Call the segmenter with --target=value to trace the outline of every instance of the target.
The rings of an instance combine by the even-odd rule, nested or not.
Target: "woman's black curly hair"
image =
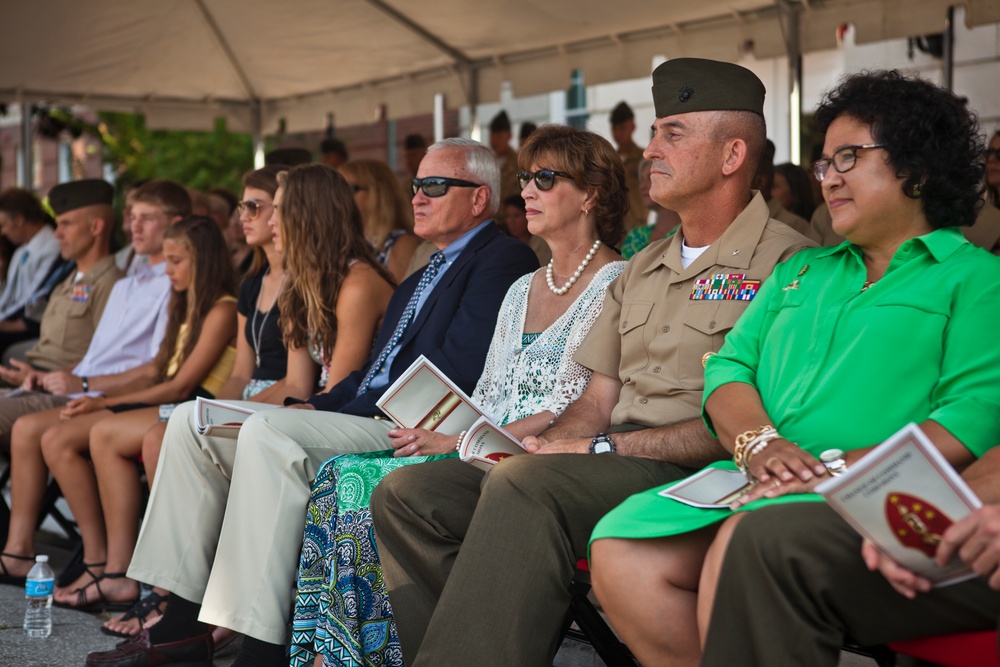
[[[975,221],[983,192],[984,146],[977,119],[967,108],[964,102],[949,91],[919,78],[906,77],[896,70],[886,71],[868,71],[848,76],[833,90],[828,93],[814,116],[824,134],[838,116],[847,115],[869,126],[875,142],[883,144],[898,177],[905,179],[901,189],[908,197],[922,199],[924,214],[932,227],[971,226]]]

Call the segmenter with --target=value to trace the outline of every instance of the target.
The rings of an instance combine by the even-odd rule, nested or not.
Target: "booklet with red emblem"
[[[980,507],[981,502],[918,426],[912,422],[849,467],[845,473],[820,483],[815,490],[860,533],[896,562],[940,586],[956,583],[976,576],[957,558],[944,567],[938,566],[933,557],[944,530]]]
[[[509,456],[526,453],[519,441],[502,428],[487,417],[483,415],[471,426],[458,446],[459,453],[461,460],[487,471],[498,462]]]

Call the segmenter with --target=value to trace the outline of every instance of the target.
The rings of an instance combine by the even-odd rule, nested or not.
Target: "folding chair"
[[[620,641],[605,621],[588,597],[591,587],[589,567],[585,558],[576,563],[576,570],[570,587],[571,597],[570,606],[563,626],[562,637],[590,643],[598,655],[608,667],[636,667],[637,663],[626,646]],[[575,621],[578,630],[571,629]]]
[[[910,656],[945,667],[1000,667],[1000,653],[998,653],[998,637],[996,631],[982,631],[932,637],[889,644],[889,648],[899,654]]]

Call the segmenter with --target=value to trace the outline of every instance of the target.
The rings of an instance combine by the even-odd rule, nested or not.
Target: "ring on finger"
[[[779,479],[775,478],[776,479],[773,479],[774,486],[777,487],[781,485],[781,481]]]
[[[770,467],[773,461],[774,462],[780,462],[779,458],[775,456],[772,456],[765,461],[765,465],[766,467]]]

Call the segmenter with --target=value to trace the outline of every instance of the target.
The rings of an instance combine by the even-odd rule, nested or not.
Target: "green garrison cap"
[[[56,216],[77,209],[94,205],[112,205],[114,193],[113,187],[102,179],[85,179],[65,183],[54,186],[49,192],[48,197],[49,204]]]
[[[265,166],[275,165],[294,166],[301,164],[307,164],[312,162],[312,154],[308,149],[302,148],[280,148],[268,152],[265,156]]]
[[[610,117],[610,123],[612,126],[632,120],[634,120],[634,114],[631,108],[626,102],[622,101],[612,110]]]
[[[656,116],[660,118],[673,115],[699,111],[717,111],[722,110],[749,111],[763,116],[764,86],[757,76],[747,69],[736,64],[697,58],[677,58],[663,63],[654,70],[652,92]]]
[[[506,112],[501,110],[491,121],[490,126],[490,133],[510,132],[512,128],[510,120]]]

